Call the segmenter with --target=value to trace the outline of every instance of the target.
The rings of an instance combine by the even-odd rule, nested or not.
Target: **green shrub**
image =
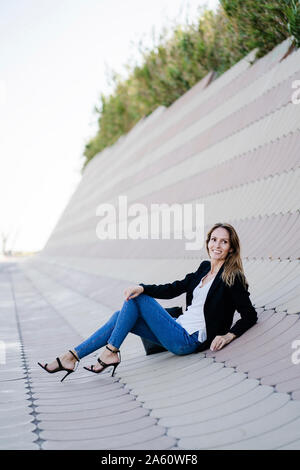
[[[295,45],[299,48],[300,40],[300,2],[296,0],[220,0],[222,6],[230,21],[229,26],[233,34],[237,34],[239,39],[240,49],[245,54],[252,49],[259,48],[258,58],[264,55],[277,44],[281,42],[289,36],[294,36],[295,40]]]
[[[212,70],[219,76],[253,49],[258,48],[258,57],[265,54],[289,36],[293,36],[296,48],[300,46],[300,2],[296,0],[220,0],[220,6],[216,12],[203,9],[197,21],[192,24],[176,26],[167,40],[166,30],[161,33],[157,44],[150,49],[142,48],[142,65],[126,66],[129,78],[123,79],[113,71],[111,79],[114,86],[114,92],[108,97],[101,95],[100,105],[94,109],[99,115],[98,121],[99,129],[95,137],[86,144],[84,152],[85,161],[83,167],[98,153],[107,147],[112,145],[123,135],[129,132],[141,118],[150,114],[160,105],[169,106]]]

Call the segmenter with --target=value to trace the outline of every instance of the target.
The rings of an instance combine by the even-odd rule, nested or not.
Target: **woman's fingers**
[[[136,297],[138,294],[134,288],[132,289],[126,289],[124,293],[125,295],[125,299],[128,300]]]
[[[126,290],[125,288],[124,294],[127,299],[132,293],[132,289],[128,288]]]
[[[125,289],[124,293],[126,301],[127,299],[128,301],[130,297],[131,299],[136,297],[142,293],[144,289],[140,286],[133,286],[135,287],[130,287],[126,289]]]
[[[210,349],[213,351],[219,350],[220,349],[226,344],[226,340],[222,337],[220,336],[216,336],[212,342],[211,345]]]

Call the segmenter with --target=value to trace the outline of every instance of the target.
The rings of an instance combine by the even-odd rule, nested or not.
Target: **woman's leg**
[[[125,301],[121,310],[114,313],[108,322],[82,343],[73,349],[80,359],[100,348],[107,344],[109,344],[117,349],[119,348],[129,332],[145,338],[158,344],[163,346],[175,354],[188,354],[194,351],[199,343],[195,340],[195,336],[191,337],[182,326],[178,324],[160,304],[154,299],[144,294],[141,294],[135,298]]]
[[[86,356],[99,349],[107,344],[117,322],[120,311],[116,311],[104,325],[83,342],[74,348],[73,350],[80,360],[81,359]],[[143,319],[139,318],[136,323],[134,327],[131,331],[139,336],[139,333],[149,340],[160,344],[159,340],[156,337],[145,323]],[[127,308],[125,302],[123,307]]]
[[[199,343],[197,340],[197,334],[189,335],[185,329],[153,298],[145,294],[141,294],[135,298],[125,301],[120,311],[116,311],[105,324],[86,340],[73,349],[78,358],[80,359],[108,344],[117,349],[119,348],[129,332],[145,338],[163,346],[168,350],[178,355],[190,354],[195,351]],[[64,362],[64,366],[72,368],[76,361],[72,354],[68,352],[61,357]],[[104,361],[111,358],[114,363],[116,354],[104,350],[104,355],[100,357]],[[56,361],[46,366],[51,370],[58,366]]]
[[[114,328],[119,315],[120,311],[116,311],[109,319],[104,325],[83,342],[74,348],[74,350],[78,357],[81,359],[86,356],[99,349],[107,344],[108,344],[108,340]]]
[[[119,314],[114,328],[111,335],[108,340],[108,343],[118,349],[121,345],[128,333],[130,332],[157,342],[173,353],[179,355],[189,354],[195,351],[199,343],[195,338],[195,336],[191,337],[183,327],[153,298],[144,294],[140,294],[139,296],[124,302],[123,306]]]

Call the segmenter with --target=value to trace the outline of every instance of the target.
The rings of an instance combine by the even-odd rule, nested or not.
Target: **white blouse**
[[[213,277],[211,280],[202,286],[202,279],[193,291],[193,299],[191,304],[184,313],[178,317],[176,321],[190,334],[191,334],[199,330],[198,339],[199,342],[203,342],[207,339],[206,326],[204,314],[204,304],[210,287],[214,279]]]

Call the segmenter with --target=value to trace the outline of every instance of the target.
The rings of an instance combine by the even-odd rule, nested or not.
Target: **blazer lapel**
[[[224,263],[223,263],[212,283],[208,291],[205,303],[206,303],[213,294],[222,281],[221,277],[224,267]],[[210,268],[209,266],[209,269],[206,271],[209,272]]]
[[[208,291],[205,303],[206,303],[208,299],[212,296],[214,292],[217,288],[221,282],[221,275],[223,271],[224,265],[224,263],[218,272]],[[200,273],[197,275],[189,287],[189,291],[192,293],[195,288],[200,282],[203,277],[209,272],[211,268],[211,264],[208,264],[205,268],[201,269]]]
[[[189,285],[189,290],[192,292],[195,288],[200,282],[203,277],[208,273],[211,267],[212,266],[208,265],[206,267],[201,269],[201,270],[194,279],[190,286]]]

